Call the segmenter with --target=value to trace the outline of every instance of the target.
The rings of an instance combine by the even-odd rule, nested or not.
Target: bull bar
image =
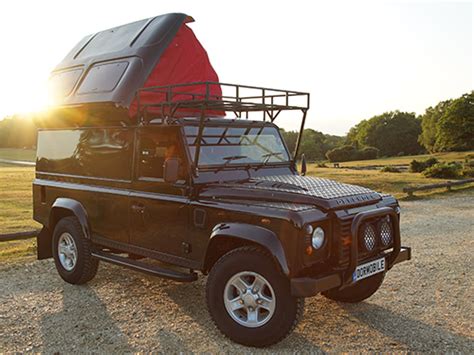
[[[351,242],[349,262],[347,269],[342,272],[335,272],[328,275],[316,277],[300,277],[291,279],[291,291],[293,296],[298,297],[310,297],[327,290],[335,288],[342,289],[352,285],[352,276],[357,267],[358,259],[358,233],[363,222],[369,219],[385,216],[390,216],[391,218],[394,235],[394,244],[392,252],[385,252],[377,257],[385,256],[387,261],[387,271],[391,269],[395,264],[411,259],[411,247],[401,247],[400,229],[396,212],[391,207],[382,207],[382,208],[361,212],[357,214],[353,220],[351,227]]]

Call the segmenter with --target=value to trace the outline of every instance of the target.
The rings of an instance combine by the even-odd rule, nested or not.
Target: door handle
[[[137,204],[136,206],[135,204],[131,206],[133,212],[134,211],[136,213],[144,214],[145,210],[145,206],[141,204]]]

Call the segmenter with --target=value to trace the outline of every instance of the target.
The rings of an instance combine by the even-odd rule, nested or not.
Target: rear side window
[[[131,180],[132,131],[120,128],[87,128],[89,129],[40,131],[38,137],[37,166],[36,168],[38,172],[54,173],[81,176],[125,180]]]
[[[113,91],[120,81],[126,70],[129,63],[125,61],[110,63],[102,64],[96,64],[89,70],[79,88],[76,94],[87,94]]]
[[[53,99],[61,99],[70,95],[72,91],[79,79],[84,69],[72,69],[74,70],[69,70],[57,72],[53,73],[50,78],[48,83],[50,95],[51,95]]]
[[[138,168],[138,178],[155,178],[159,179],[163,178],[163,167],[166,160],[170,158],[179,158],[181,167],[179,179],[184,179],[184,158],[182,146],[177,128],[173,127],[149,127],[139,131]]]

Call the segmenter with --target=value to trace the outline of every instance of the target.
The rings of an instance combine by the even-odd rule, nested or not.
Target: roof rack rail
[[[273,122],[282,111],[301,111],[303,115],[300,129],[293,156],[293,160],[297,157],[308,109],[310,105],[310,93],[253,86],[205,81],[207,82],[195,82],[143,88],[139,89],[136,96],[137,106],[137,118],[143,124],[148,124],[150,115],[154,118],[158,115],[163,118],[174,119],[178,113],[187,111],[200,112],[200,125],[198,133],[197,142],[201,141],[203,128],[206,115],[209,116],[209,112],[233,112],[237,118],[249,118],[249,112],[262,112],[262,120]],[[199,161],[200,147],[196,147],[195,164]],[[217,91],[223,93],[219,95],[213,94]],[[222,90],[215,90],[217,88]]]
[[[310,93],[287,90],[216,82],[193,82],[189,83],[150,87],[139,89],[137,95],[138,115],[144,118],[151,112],[167,117],[173,118],[179,109],[191,109],[233,112],[239,118],[243,118],[241,114],[258,111],[263,112],[263,119],[274,121],[281,111],[290,110],[299,110],[304,111],[309,109]],[[222,88],[223,95],[211,94],[216,86]],[[147,95],[151,100],[155,96],[158,101],[144,102]]]

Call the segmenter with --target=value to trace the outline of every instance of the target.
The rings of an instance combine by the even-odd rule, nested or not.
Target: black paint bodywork
[[[180,119],[167,124],[127,127],[103,127],[49,130],[39,131],[39,139],[36,178],[33,184],[34,218],[45,227],[39,241],[39,258],[49,257],[46,245],[56,222],[64,215],[74,215],[79,219],[86,237],[90,238],[98,248],[148,257],[185,268],[207,272],[220,255],[234,247],[248,244],[259,245],[268,250],[283,273],[291,279],[295,295],[308,296],[325,288],[345,286],[356,264],[390,252],[385,248],[379,248],[373,253],[357,253],[359,222],[390,214],[397,240],[389,257],[393,263],[409,258],[409,251],[400,248],[397,208],[398,204],[394,197],[379,194],[362,187],[338,183],[330,180],[299,176],[292,162],[270,164],[263,166],[241,166],[237,164],[222,168],[202,168],[197,176],[193,172],[191,154],[187,153],[182,161],[185,178],[175,183],[169,183],[161,179],[142,178],[137,175],[137,135],[144,130],[168,130],[179,138],[181,146],[187,145],[183,135],[185,125],[198,125],[200,120]],[[309,255],[305,251],[311,244],[311,238],[304,233],[307,225],[323,227],[327,235],[325,246]],[[219,125],[266,126],[276,127],[272,123],[243,120],[214,119],[205,124]],[[352,235],[351,249],[343,245],[343,238]],[[329,280],[325,287],[322,280]]]

